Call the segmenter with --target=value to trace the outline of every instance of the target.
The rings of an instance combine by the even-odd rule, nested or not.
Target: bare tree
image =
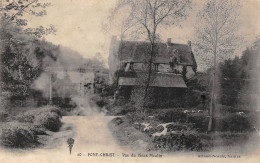
[[[115,10],[117,10],[125,6],[130,6],[129,16],[129,20],[136,22],[135,29],[137,29],[145,32],[148,40],[150,44],[150,49],[148,61],[147,65],[147,77],[145,83],[144,95],[143,99],[144,103],[148,94],[148,89],[150,85],[152,72],[152,64],[156,54],[156,44],[158,40],[158,34],[157,32],[160,27],[164,26],[168,26],[175,25],[185,18],[187,15],[187,10],[190,6],[191,2],[190,0],[122,0],[117,3]]]
[[[128,36],[126,35],[131,35],[131,29],[136,23],[137,22],[133,21],[131,17],[128,17],[128,14],[124,11],[128,9],[126,8],[116,8],[112,9],[106,20],[102,25],[102,31],[107,34],[112,35],[119,35],[120,43],[118,51],[118,59],[116,65],[117,63],[117,69],[120,69],[120,61],[122,56],[122,52],[124,47],[124,39]],[[116,85],[118,84],[119,76],[117,73],[116,78]]]
[[[208,131],[212,131],[212,125],[214,117],[216,98],[216,72],[218,62],[224,60],[228,58],[233,54],[237,47],[241,39],[236,34],[239,27],[239,21],[238,19],[239,15],[238,11],[239,7],[238,1],[228,0],[208,0],[202,10],[197,15],[198,20],[197,21],[198,23],[196,27],[196,37],[195,46],[199,49],[201,56],[198,57],[209,60],[213,68],[212,81],[211,99],[210,106],[210,118],[208,127]]]

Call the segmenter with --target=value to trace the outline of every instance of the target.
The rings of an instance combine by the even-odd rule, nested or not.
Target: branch
[[[156,23],[157,25],[161,23],[160,22],[168,16],[169,16],[169,14],[173,8],[173,5],[172,5],[166,14],[160,18],[158,20]]]
[[[27,8],[34,3],[38,1],[39,0],[35,0],[33,1],[20,9],[20,10],[9,19],[7,23],[9,23],[11,21],[19,14],[26,8]]]
[[[179,12],[181,11],[187,6],[188,2],[189,1],[186,1],[181,8],[173,13],[170,14],[171,10],[172,11],[174,7],[174,5],[171,6],[165,15],[158,19],[159,20],[155,23],[158,24],[156,26],[162,22],[165,18],[171,15],[175,15]]]

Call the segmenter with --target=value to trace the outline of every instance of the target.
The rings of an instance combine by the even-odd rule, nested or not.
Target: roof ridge
[[[127,40],[122,40],[122,42],[126,42],[137,43],[151,43],[148,41],[141,41]],[[177,43],[174,42],[170,44],[173,45],[182,45],[189,46],[187,44],[183,43]],[[167,45],[167,43],[165,42],[159,42],[155,44],[163,44]]]

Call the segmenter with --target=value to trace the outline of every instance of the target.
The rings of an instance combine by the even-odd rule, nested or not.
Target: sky
[[[56,27],[57,31],[55,35],[44,36],[46,40],[58,45],[62,45],[67,47],[80,53],[83,57],[87,58],[94,57],[96,53],[100,52],[103,57],[106,61],[109,54],[108,51],[112,33],[103,33],[101,26],[106,19],[110,11],[116,5],[116,0],[42,0],[45,1],[50,1],[52,5],[47,8],[47,15],[43,17],[29,17],[29,26],[33,27],[40,25],[47,26],[52,23]],[[241,0],[242,7],[240,10],[241,26],[239,33],[245,36],[245,44],[241,45],[243,49],[255,40],[256,36],[260,34],[260,0]],[[193,0],[193,6],[189,13],[189,17],[181,24],[181,27],[171,27],[159,31],[161,35],[162,40],[166,40],[168,38],[172,38],[172,42],[179,43],[187,43],[188,40],[192,40],[194,31],[193,25],[195,22],[196,14],[206,0]]]

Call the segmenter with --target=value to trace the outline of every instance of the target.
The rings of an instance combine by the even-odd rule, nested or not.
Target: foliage
[[[250,122],[246,116],[243,116],[235,114],[230,114],[226,115],[223,119],[223,130],[226,131],[236,132],[249,131],[253,128],[252,127],[250,123]]]
[[[18,26],[21,26],[26,27],[28,22],[28,21],[25,16],[32,15],[37,17],[41,17],[47,15],[46,8],[51,5],[51,3],[47,3],[41,2],[38,0],[27,0],[11,1],[7,0],[7,1],[2,2],[0,10],[2,14],[1,17],[3,24],[3,26],[6,26],[10,24],[14,24]],[[56,31],[53,25],[49,25],[51,26],[46,28],[42,26],[40,26],[36,28],[27,28],[25,30],[27,34],[32,34],[37,37],[39,38],[43,36],[43,35],[52,34],[56,32]]]
[[[132,112],[128,112],[128,114],[126,114],[126,118],[127,118],[130,124],[132,124],[136,122],[140,122],[139,123],[144,121],[145,119],[145,114],[140,112],[141,111],[134,111]]]
[[[171,111],[165,111],[167,112],[162,111],[157,115],[158,119],[162,122],[166,123],[171,122],[185,122],[187,118],[186,114],[182,112],[184,111],[180,110],[173,110]]]
[[[58,131],[58,130],[61,126],[61,122],[60,118],[62,117],[61,111],[58,108],[54,107],[42,107],[44,108],[39,108],[35,110],[31,110],[24,113],[20,114],[15,117],[16,120],[22,123],[30,123],[34,124],[37,128],[44,128],[51,131]]]
[[[173,134],[157,137],[155,137],[153,141],[154,149],[154,150],[158,150],[177,151],[201,151],[202,149],[202,144],[200,136],[198,134],[191,132],[188,132],[184,133],[179,133]]]
[[[123,123],[124,121],[122,118],[118,117],[116,119],[115,117],[112,121],[112,123],[117,124],[115,125],[119,125]]]
[[[238,102],[239,100],[238,95],[240,95],[236,92],[239,92],[242,88],[243,85],[245,85],[245,74],[242,69],[243,65],[241,65],[241,59],[240,59],[237,57],[235,57],[235,58],[231,60],[231,59],[225,61],[223,65],[222,63],[220,67],[221,73],[221,86],[222,92],[221,103],[224,105],[235,106]]]
[[[49,61],[49,64],[56,60],[56,54],[57,48],[51,44],[44,41],[39,41],[35,38],[27,35],[21,28],[13,25],[8,25],[8,29],[1,30],[1,35],[4,36],[0,38],[4,40],[3,48],[3,52],[1,55],[1,60],[2,66],[1,71],[1,82],[3,82],[2,90],[10,92],[14,95],[25,96],[29,95],[30,87],[35,80],[35,79],[39,77],[43,70],[47,65],[45,65],[46,59]]]
[[[136,107],[134,107],[131,103],[127,103],[129,104],[124,105],[122,110],[117,114],[120,115],[125,115],[129,113],[132,113],[137,111]]]
[[[199,51],[200,56],[198,56],[204,64],[208,66],[212,66],[216,59],[216,62],[220,62],[225,60],[231,57],[241,41],[241,38],[237,34],[239,27],[239,23],[238,14],[240,6],[239,2],[232,0],[208,0],[204,5],[202,10],[197,14],[197,23],[195,27],[196,31],[194,44],[197,51]]]
[[[259,40],[256,40],[254,47],[246,49],[240,58],[236,57],[233,59],[229,59],[224,62],[220,64],[220,68],[221,74],[220,78],[221,90],[221,104],[235,107],[239,105],[247,105],[248,109],[256,109],[257,102],[258,98],[254,99],[251,94],[259,94],[258,89],[257,83],[253,79],[258,77],[256,71],[255,67],[257,67],[258,58],[257,57],[259,53],[259,49],[260,45]],[[246,110],[247,108],[243,109]]]
[[[199,131],[203,132],[207,131],[208,127],[208,124],[209,118],[204,115],[191,115],[190,117],[189,115],[188,122],[193,124],[193,127]]]
[[[19,148],[30,147],[35,144],[38,144],[37,137],[35,133],[35,128],[32,124],[28,123],[10,122],[3,124],[0,134],[0,141],[4,146],[11,147]]]
[[[62,111],[64,110],[76,108],[77,106],[77,104],[75,102],[74,103],[70,97],[53,97],[52,99],[53,105],[54,105],[62,109]]]
[[[198,50],[202,54],[201,58],[205,60],[209,60],[209,62],[203,61],[207,64],[213,67],[212,85],[211,98],[210,109],[210,113],[209,130],[212,130],[212,118],[215,110],[216,96],[218,88],[217,89],[218,84],[217,77],[217,66],[219,62],[231,57],[241,41],[241,38],[237,34],[238,29],[239,25],[238,17],[239,17],[238,13],[239,5],[237,1],[231,0],[208,0],[205,4],[202,10],[198,13],[198,17],[196,29],[196,39],[195,44]]]
[[[54,132],[58,131],[62,124],[60,120],[60,116],[58,114],[51,112],[45,112],[43,113],[42,113],[35,117],[35,119],[34,124],[39,127],[43,127],[47,129],[47,130],[54,131]]]

